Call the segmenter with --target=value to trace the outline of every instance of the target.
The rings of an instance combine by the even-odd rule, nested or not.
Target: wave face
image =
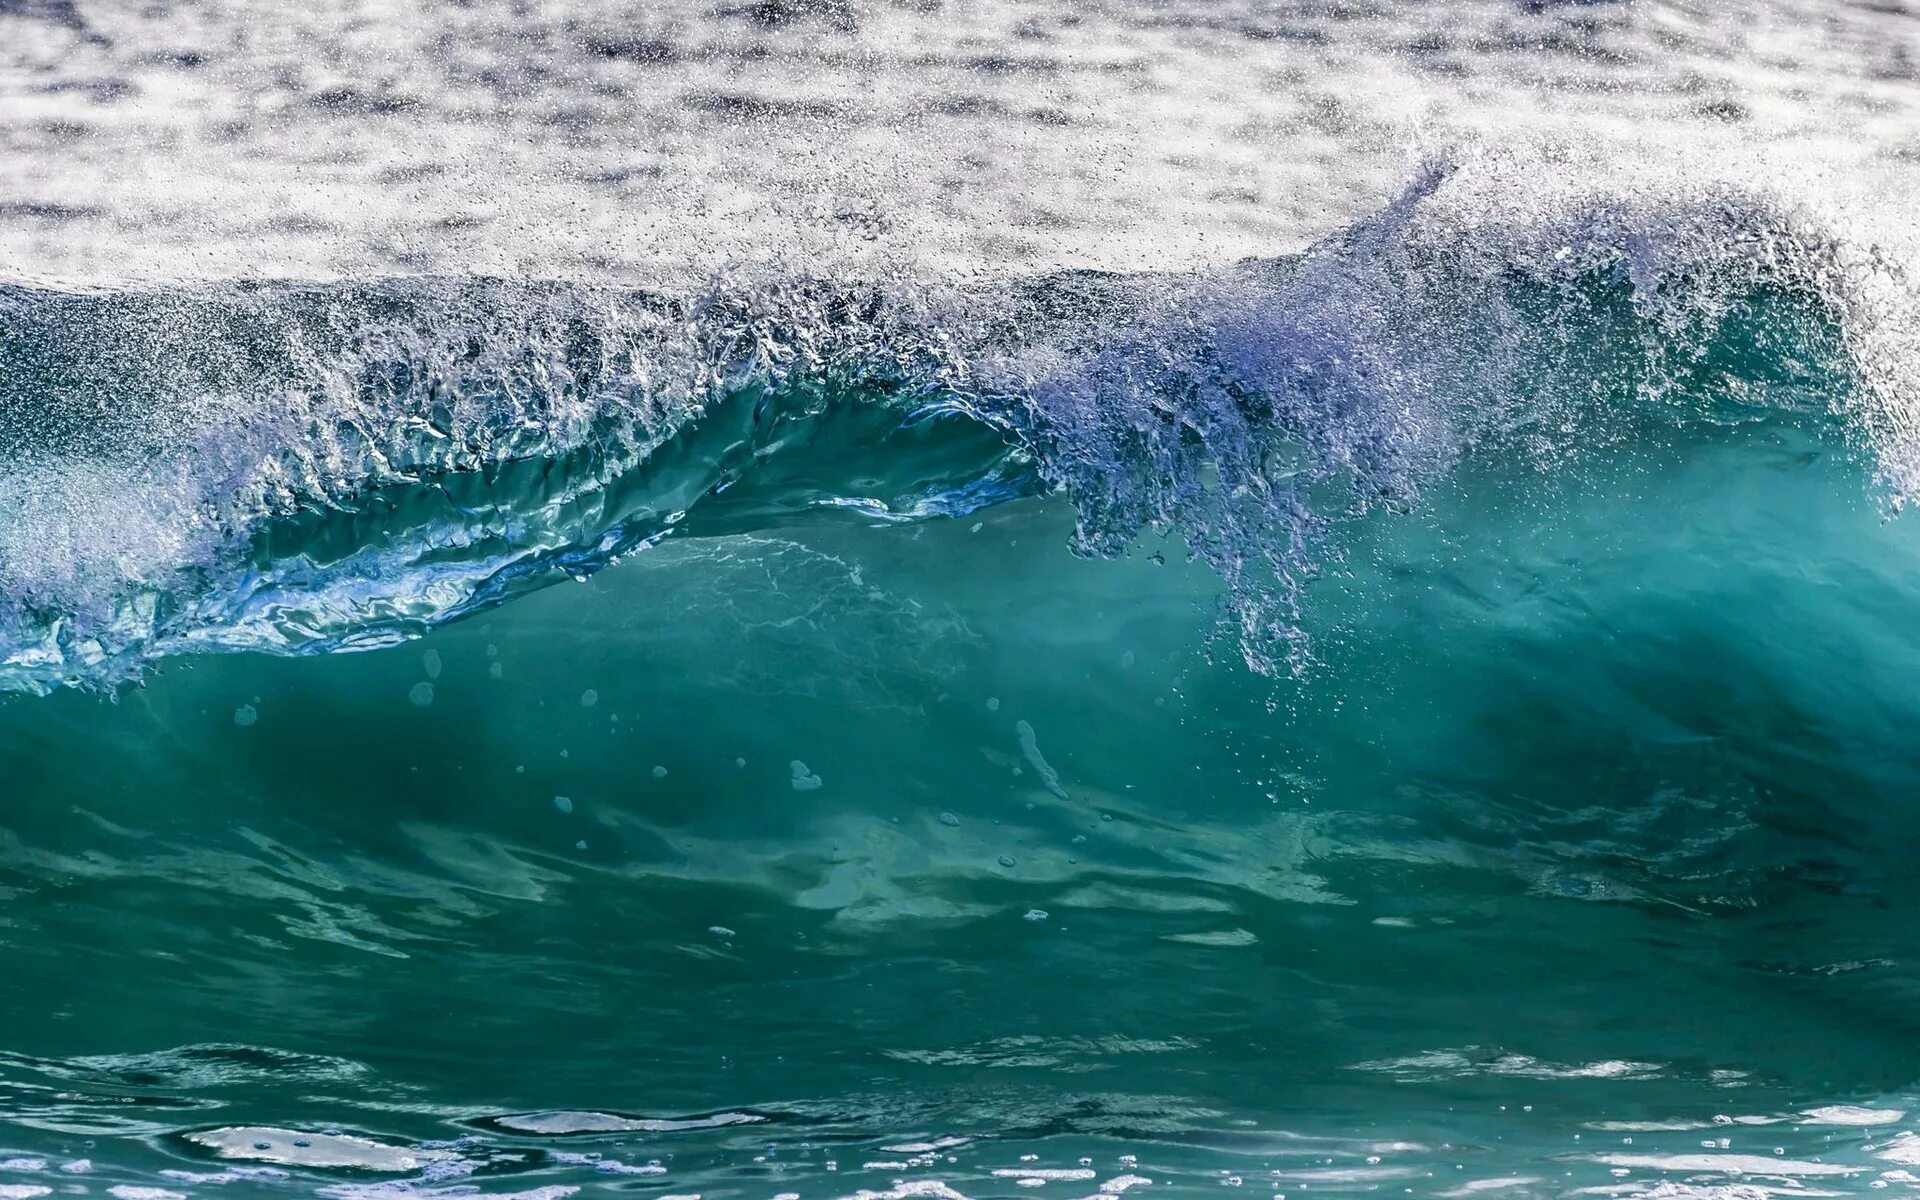
[[[1843,310],[1815,289],[1718,265],[1645,294],[1626,271],[1458,276],[1426,307],[1387,303],[1338,325],[1384,258],[1337,246],[1224,276],[1054,279],[992,302],[925,312],[820,302],[811,346],[783,333],[690,401],[632,384],[608,329],[717,329],[653,298],[501,284],[148,297],[18,296],[287,368],[293,329],[450,345],[491,312],[513,334],[434,409],[425,366],[344,373],[337,391],[197,411],[177,390],[133,388],[109,417],[39,421],[34,443],[206,447],[124,465],[91,503],[53,511],[136,530],[123,514],[222,514],[159,558],[70,557],[16,619],[129,631],[121,660],[64,668],[91,682],[0,704],[0,758],[15,796],[0,822],[0,1179],[14,1187],[319,1196],[554,1195],[619,1185],[749,1195],[996,1196],[1027,1186],[1284,1193],[1859,1190],[1894,1184],[1919,1110],[1913,856],[1919,547],[1899,497],[1898,447]],[[284,651],[188,656],[107,704],[93,688],[184,648]],[[199,506],[137,508],[182,479]],[[270,313],[273,337],[203,336]],[[212,376],[220,359],[125,356]]]
[[[1911,397],[1854,296],[1834,246],[1752,199],[1635,211],[1576,209],[1541,227],[1490,231],[1428,217],[1449,172],[1433,168],[1383,213],[1298,257],[1185,276],[1063,275],[981,291],[850,289],[812,280],[684,297],[556,284],[431,280],[353,286],[264,284],[139,292],[13,288],[0,294],[4,479],[0,481],[0,685],[17,691],[118,683],[166,656],[227,649],[302,654],[386,646],[558,579],[583,577],[675,532],[764,530],[824,508],[880,523],[957,516],[1018,497],[1063,492],[1080,513],[1074,544],[1092,554],[1115,555],[1157,530],[1221,573],[1246,662],[1261,672],[1303,668],[1313,653],[1298,613],[1300,585],[1340,558],[1339,528],[1377,508],[1405,507],[1467,455],[1503,454],[1561,471],[1596,446],[1696,424],[1819,410],[1837,418],[1837,438],[1875,455],[1896,499],[1906,486]]]

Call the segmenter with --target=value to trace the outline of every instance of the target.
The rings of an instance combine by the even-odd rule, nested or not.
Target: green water
[[[1297,678],[1254,675],[1220,617],[1220,578],[1168,540],[1111,561],[1072,555],[1073,508],[1044,498],[904,527],[826,511],[759,534],[681,533],[613,568],[369,654],[181,659],[116,701],[70,689],[0,705],[0,1189],[154,1187],[189,1193],[370,1195],[553,1188],[700,1196],[1087,1195],[1096,1191],[1556,1195],[1578,1188],[1731,1184],[1855,1190],[1900,1168],[1899,1119],[1920,1069],[1914,1001],[1920,640],[1913,628],[1920,536],[1876,507],[1866,467],[1821,418],[1775,416],[1595,449],[1573,469],[1470,457],[1414,511],[1369,515],[1303,601],[1315,661]]]

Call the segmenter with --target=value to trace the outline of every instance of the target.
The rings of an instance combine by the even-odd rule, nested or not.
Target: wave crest
[[[1768,202],[1738,192],[1669,199],[1590,195],[1517,216],[1437,164],[1383,212],[1297,257],[1183,275],[1066,275],[965,287],[874,287],[730,278],[690,296],[486,280],[401,280],[362,285],[250,285],[133,293],[0,289],[0,688],[31,691],[123,681],[171,653],[243,649],[302,654],[385,645],[558,578],[582,576],[680,529],[754,529],[830,509],[884,522],[961,514],[1016,496],[1060,491],[1076,504],[1083,552],[1119,554],[1152,529],[1170,534],[1221,573],[1245,660],[1258,671],[1300,669],[1312,655],[1299,615],[1300,588],[1338,557],[1341,524],[1417,501],[1424,483],[1471,455],[1505,456],[1516,470],[1575,470],[1580,456],[1703,421],[1764,419],[1775,410],[1832,414],[1838,436],[1872,453],[1896,503],[1920,481],[1920,435],[1903,336],[1914,295],[1897,267]]]

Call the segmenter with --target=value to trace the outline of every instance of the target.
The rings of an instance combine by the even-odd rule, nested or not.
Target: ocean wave
[[[1382,212],[1299,256],[1198,273],[884,285],[733,274],[678,293],[483,278],[223,285],[137,291],[0,287],[0,689],[43,693],[64,685],[114,686],[173,654],[238,650],[304,655],[387,645],[554,581],[584,576],[671,535],[747,531],[835,516],[888,523],[960,515],[1016,497],[1060,493],[1077,507],[1077,549],[1110,556],[1162,532],[1221,574],[1239,650],[1256,671],[1301,670],[1313,658],[1300,590],[1339,558],[1343,525],[1418,502],[1424,486],[1468,457],[1497,457],[1519,472],[1576,470],[1582,454],[1704,424],[1820,413],[1840,441],[1870,456],[1892,504],[1920,483],[1909,339],[1914,296],[1896,263],[1842,239],[1812,217],[1747,193],[1577,195],[1548,206],[1502,207],[1437,163]]]

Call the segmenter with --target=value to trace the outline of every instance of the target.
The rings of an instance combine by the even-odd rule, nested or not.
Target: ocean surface
[[[997,0],[244,4],[221,0],[0,0],[0,1196],[868,1200],[1219,1195],[1758,1200],[1920,1191],[1920,526],[1901,512],[1920,491],[1920,12],[1908,0],[1373,3]]]

